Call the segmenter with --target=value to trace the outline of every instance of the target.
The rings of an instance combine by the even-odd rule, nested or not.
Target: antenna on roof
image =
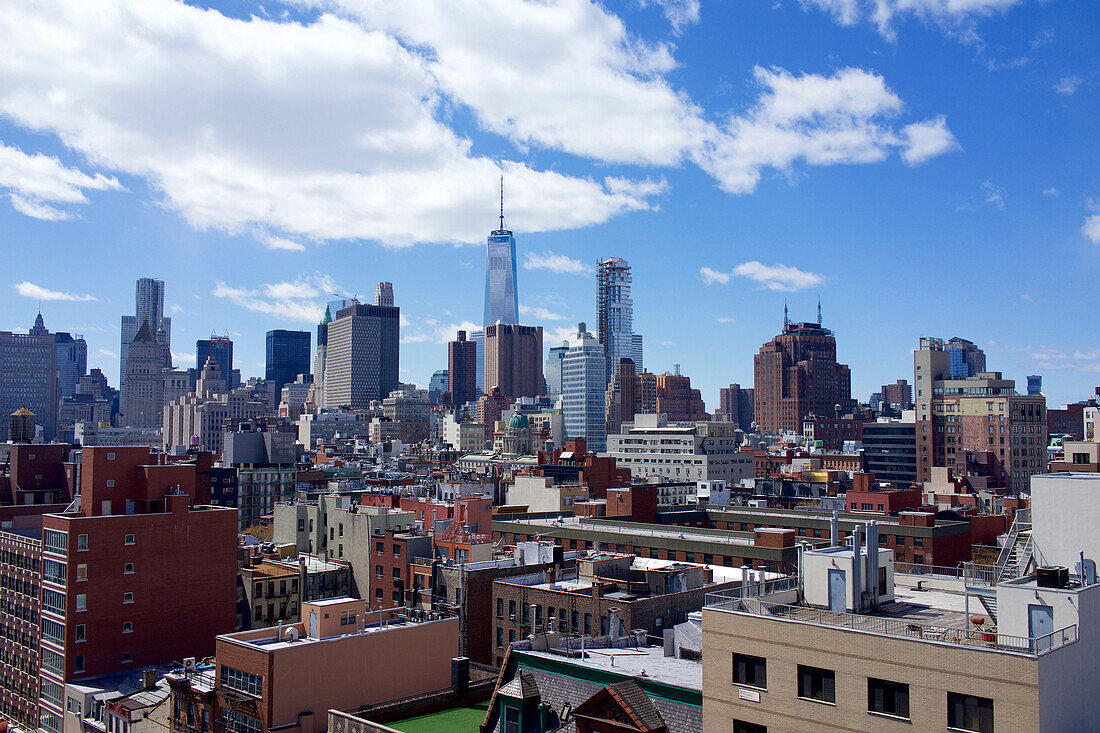
[[[788,309],[787,301],[788,300],[784,299],[784,330],[786,330],[789,324]]]
[[[818,304],[817,323],[819,327],[822,325],[821,302],[821,300],[819,296]]]
[[[500,229],[503,230],[505,229],[504,218],[504,191],[503,182],[504,184],[503,174],[501,174],[500,181]]]

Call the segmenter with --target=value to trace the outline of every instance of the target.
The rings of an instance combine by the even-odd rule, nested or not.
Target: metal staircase
[[[973,563],[966,563],[964,567],[964,578],[967,592],[977,598],[994,622],[997,620],[996,584],[1028,575],[1034,565],[1038,564],[1037,553],[1032,535],[1031,509],[1021,509],[1017,512],[994,566],[984,566]]]

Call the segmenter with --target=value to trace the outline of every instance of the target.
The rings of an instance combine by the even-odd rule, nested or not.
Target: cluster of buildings
[[[595,332],[582,323],[562,344],[545,344],[542,326],[519,323],[516,244],[502,211],[488,239],[482,327],[458,333],[426,388],[400,382],[400,312],[391,282],[378,282],[372,304],[346,297],[329,303],[315,331],[268,331],[265,375],[243,379],[227,335],[197,341],[194,368],[174,364],[162,280],[138,280],[134,315],[123,316],[118,389],[88,363],[83,338],[47,331],[41,313],[27,334],[0,333],[0,719],[10,728],[47,733],[232,733],[401,731],[411,718],[436,728],[493,731],[778,731],[815,729],[1086,730],[1100,725],[1083,695],[1100,659],[1094,506],[1100,489],[1100,410],[1094,398],[1051,411],[1034,376],[1022,393],[967,339],[921,338],[909,377],[885,385],[864,404],[852,397],[850,367],[838,361],[836,336],[821,322],[790,321],[754,355],[753,385],[723,387],[713,415],[677,364],[665,374],[645,370],[642,336],[634,331],[631,265],[618,257],[597,263]]]

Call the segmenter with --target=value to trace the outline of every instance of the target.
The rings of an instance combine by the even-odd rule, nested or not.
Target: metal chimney
[[[852,572],[852,589],[853,593],[852,606],[854,613],[863,613],[862,602],[862,585],[861,578],[863,569],[861,535],[861,526],[857,524],[853,527],[852,536],[852,547],[853,551]]]
[[[830,546],[835,547],[839,545],[839,526],[838,511],[834,509],[832,512],[830,522]]]
[[[870,609],[877,607],[878,566],[879,532],[876,521],[872,520],[867,526],[866,547],[867,553],[865,583],[870,603]]]

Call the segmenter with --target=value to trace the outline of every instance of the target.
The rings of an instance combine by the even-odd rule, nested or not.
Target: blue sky
[[[1018,380],[1040,373],[1051,405],[1087,398],[1100,380],[1100,344],[1089,327],[1100,269],[1099,16],[1085,0],[625,0],[596,4],[583,0],[301,0],[296,2],[185,4],[164,0],[11,0],[0,21],[0,218],[8,283],[0,283],[0,329],[27,329],[40,300],[48,328],[84,334],[91,362],[117,380],[118,317],[133,310],[133,281],[145,275],[166,280],[177,364],[193,367],[194,340],[229,331],[244,375],[262,374],[264,334],[270,328],[311,328],[331,291],[372,297],[376,281],[391,280],[404,317],[401,378],[422,384],[445,363],[445,339],[481,317],[484,237],[495,223],[497,175],[506,177],[508,223],[518,238],[521,320],[545,326],[548,344],[581,320],[594,322],[594,261],[623,256],[634,266],[635,328],[646,336],[646,367],[663,372],[678,363],[714,409],[720,385],[752,382],[752,355],[780,328],[785,298],[795,319],[811,320],[819,297],[860,400],[882,383],[912,376],[911,353],[921,335],[965,336],[985,347],[990,367]]]

